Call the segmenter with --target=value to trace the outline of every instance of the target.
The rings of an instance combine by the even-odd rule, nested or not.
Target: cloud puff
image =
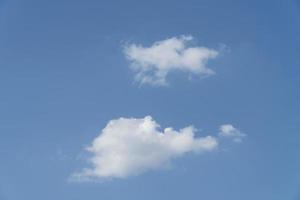
[[[149,116],[144,117],[146,118],[120,118],[115,120],[111,120],[102,131],[100,135],[94,139],[92,143],[87,149],[92,155],[90,160],[92,167],[74,175],[74,177],[81,179],[106,178],[123,178],[134,175],[137,175],[150,170],[164,168],[170,164],[172,159],[179,157],[189,152],[194,152],[196,153],[214,151],[218,146],[218,141],[215,137],[209,136],[196,138],[194,135],[196,130],[191,126],[186,127],[177,131],[170,127],[160,131],[160,125]]]
[[[198,75],[209,75],[214,74],[214,71],[210,69],[206,66],[207,61],[216,57],[219,53],[215,50],[200,46],[190,46],[190,42],[194,38],[191,36],[182,36],[180,37],[174,37],[164,40],[155,42],[152,46],[148,47],[143,47],[142,45],[134,44],[129,44],[125,45],[124,49],[124,53],[126,57],[131,63],[131,68],[136,72],[135,76],[135,80],[143,84],[158,85],[167,85],[167,81],[166,79],[168,74],[173,71],[181,71],[190,73]]]
[[[242,138],[246,136],[247,135],[243,133],[232,125],[230,124],[223,124],[225,125],[221,125],[219,129],[219,135],[223,137],[232,138],[234,142],[242,142]]]

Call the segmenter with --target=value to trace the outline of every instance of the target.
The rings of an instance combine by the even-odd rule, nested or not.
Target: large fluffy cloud
[[[94,139],[92,143],[87,149],[92,155],[90,160],[91,164],[91,168],[82,170],[82,172],[75,174],[75,178],[98,178],[113,177],[122,178],[133,175],[137,175],[146,171],[163,168],[169,165],[172,159],[179,157],[189,152],[194,152],[196,153],[214,151],[218,146],[218,142],[217,138],[211,136],[201,137],[195,137],[195,129],[191,126],[186,127],[177,131],[170,127],[163,130],[161,130],[159,124],[149,116],[144,117],[146,118],[120,118],[115,120],[111,120],[102,131],[100,135]]]
[[[168,74],[173,71],[181,71],[195,74],[200,75],[209,75],[214,74],[214,71],[210,69],[206,66],[207,61],[216,57],[219,53],[215,50],[200,46],[191,46],[190,42],[194,38],[191,36],[182,36],[180,37],[174,37],[161,41],[155,42],[152,46],[148,47],[143,47],[142,45],[134,44],[129,44],[124,47],[124,52],[127,58],[131,63],[132,69],[136,72],[135,79],[139,82],[143,84],[160,85],[166,85],[167,81],[166,79]]]

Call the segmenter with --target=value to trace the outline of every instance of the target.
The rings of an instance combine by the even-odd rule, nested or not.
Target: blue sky
[[[108,199],[156,199],[251,200],[255,199],[272,200],[283,199],[300,200],[300,125],[299,59],[300,31],[300,2],[296,0],[278,1],[183,1],[78,1],[56,0],[48,1],[26,0],[0,1],[0,175],[0,200],[43,199],[85,200]],[[190,125],[196,126],[195,138],[202,138],[210,135],[217,139],[219,146],[214,151],[197,154],[189,152],[173,160],[170,169],[147,170],[137,175],[98,181],[70,181],[70,176],[88,166],[87,160],[91,155],[84,149],[100,136],[109,121],[120,117],[142,119],[149,114],[163,128],[171,126],[175,131]],[[192,47],[199,46],[219,51],[218,57],[208,60],[207,65],[216,74],[206,77],[179,71],[168,75],[168,86],[160,86],[140,83],[134,79],[136,73],[124,52],[124,45],[136,44],[149,48],[156,42],[184,35],[193,36]],[[247,135],[240,144],[220,138],[218,128],[223,124],[232,124],[239,130]]]

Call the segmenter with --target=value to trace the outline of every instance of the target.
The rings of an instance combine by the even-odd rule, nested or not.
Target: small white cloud
[[[242,138],[246,136],[247,135],[243,133],[232,125],[230,124],[223,124],[225,125],[221,125],[219,131],[220,131],[219,134],[221,136],[229,138],[233,138],[233,141],[236,142],[242,142]]]
[[[164,40],[156,42],[150,47],[144,47],[138,44],[129,44],[124,47],[124,53],[126,57],[131,63],[131,68],[136,72],[135,76],[135,80],[143,84],[158,85],[167,85],[167,81],[166,79],[169,73],[173,71],[181,71],[190,73],[198,75],[209,75],[214,74],[214,71],[207,67],[206,64],[209,59],[215,58],[218,54],[216,50],[205,47],[199,46],[191,46],[190,42],[194,38],[191,36],[182,36],[180,37],[174,37]]]
[[[186,127],[177,131],[170,127],[161,131],[158,123],[149,116],[144,117],[146,118],[120,118],[115,120],[111,120],[102,131],[100,135],[94,139],[92,143],[87,149],[92,155],[90,161],[92,166],[88,169],[84,169],[79,173],[74,174],[73,178],[82,179],[107,178],[123,178],[134,175],[137,175],[147,171],[164,168],[170,165],[171,160],[181,156],[189,152],[193,152],[197,153],[202,152],[207,152],[215,150],[218,146],[218,142],[216,138],[211,136],[201,137],[196,138],[194,135],[196,130],[191,126]]]

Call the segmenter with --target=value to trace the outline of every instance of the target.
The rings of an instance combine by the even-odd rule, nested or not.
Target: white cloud
[[[94,139],[92,143],[87,149],[92,155],[90,161],[92,166],[88,169],[85,169],[79,173],[75,174],[72,178],[82,179],[105,178],[122,178],[143,173],[143,172],[168,167],[172,159],[179,157],[189,152],[194,152],[196,153],[214,151],[218,146],[218,141],[215,137],[209,136],[196,138],[194,135],[196,130],[191,126],[186,127],[177,131],[170,127],[160,131],[160,125],[149,116],[144,117],[146,118],[121,118],[110,121],[102,131],[100,135]]]
[[[221,125],[219,129],[219,135],[223,137],[232,138],[234,142],[242,142],[242,138],[246,136],[247,135],[243,133],[232,125],[230,124],[223,124],[225,125]]]
[[[167,77],[170,72],[175,71],[181,71],[190,73],[198,75],[209,75],[214,74],[214,71],[206,66],[207,61],[216,57],[219,53],[215,50],[200,46],[191,46],[190,42],[194,38],[191,36],[182,36],[180,37],[174,37],[164,40],[155,42],[152,46],[148,47],[144,47],[138,44],[129,44],[124,47],[124,53],[126,57],[131,63],[131,67],[135,72],[135,80],[143,84],[158,85],[167,85]]]

